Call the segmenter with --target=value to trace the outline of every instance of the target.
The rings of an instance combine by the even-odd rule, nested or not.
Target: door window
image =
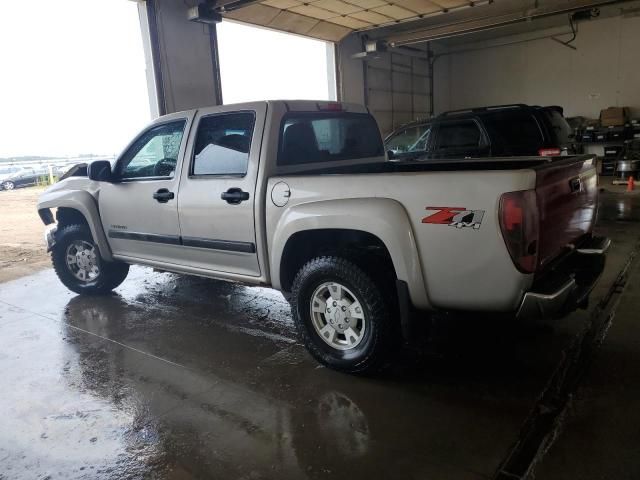
[[[387,141],[386,148],[396,154],[426,151],[431,128],[430,124],[424,124],[415,126],[409,127],[397,133]]]
[[[482,120],[484,125],[492,140],[492,153],[495,156],[506,155],[537,155],[538,149],[543,146],[544,142],[540,128],[533,114],[522,112],[504,111],[493,114],[484,116]]]
[[[153,127],[141,135],[121,158],[118,165],[117,173],[119,178],[124,179],[153,178],[170,178],[174,176],[186,121],[181,120]]]
[[[196,176],[203,175],[245,175],[247,171],[251,141],[255,120],[254,112],[239,112],[237,113],[212,115],[201,119],[197,130],[191,174]]]
[[[481,132],[477,124],[472,120],[444,123],[439,125],[435,149],[469,148],[475,148],[481,146],[482,138]]]

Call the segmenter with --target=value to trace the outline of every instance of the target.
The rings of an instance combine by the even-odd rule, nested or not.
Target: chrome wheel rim
[[[366,320],[361,303],[354,293],[344,286],[336,282],[325,282],[316,288],[311,297],[311,316],[313,327],[321,339],[328,345],[337,350],[346,350],[354,348],[360,344],[366,331]]]
[[[4,189],[9,190],[13,190],[14,188],[14,184],[11,182],[6,182],[4,185]]]
[[[100,265],[98,256],[94,245],[86,241],[76,240],[67,247],[66,254],[66,263],[67,267],[74,277],[83,282],[90,282],[95,280],[100,274]]]

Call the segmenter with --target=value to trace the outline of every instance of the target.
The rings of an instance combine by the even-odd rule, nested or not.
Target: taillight
[[[505,193],[501,196],[499,209],[500,227],[509,253],[517,269],[524,273],[533,273],[536,269],[538,257],[538,241],[539,219],[537,203],[535,190],[528,190]]]
[[[538,151],[538,155],[541,156],[557,156],[561,155],[561,149],[559,148],[540,148]]]
[[[343,105],[339,102],[325,102],[323,103],[317,103],[317,106],[318,110],[323,111],[327,111],[340,112],[344,111],[344,109]]]

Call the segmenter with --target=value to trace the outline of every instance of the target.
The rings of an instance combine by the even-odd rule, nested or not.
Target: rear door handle
[[[249,193],[243,191],[239,188],[231,188],[221,194],[221,199],[225,200],[228,203],[234,205],[240,204],[241,202],[249,199],[250,197]]]
[[[170,200],[174,199],[175,196],[174,193],[165,188],[163,188],[153,193],[153,198],[157,200],[160,203],[166,203]]]

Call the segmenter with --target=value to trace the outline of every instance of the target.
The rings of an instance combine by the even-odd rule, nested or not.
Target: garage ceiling
[[[223,17],[235,20],[330,41],[338,41],[351,32],[411,21],[479,3],[488,3],[468,0],[314,0],[310,1],[290,0],[263,0],[232,11],[223,13]]]
[[[317,0],[228,0],[217,10],[226,18],[278,30],[337,42],[353,31],[366,31],[370,38],[382,38],[392,46],[399,46],[450,37],[456,34],[464,34],[502,27],[518,23],[522,30],[543,28],[550,25],[567,24],[567,12],[596,7],[605,8],[609,6],[619,8],[620,4],[635,3],[631,0]],[[549,22],[549,17],[556,17],[555,21]]]

